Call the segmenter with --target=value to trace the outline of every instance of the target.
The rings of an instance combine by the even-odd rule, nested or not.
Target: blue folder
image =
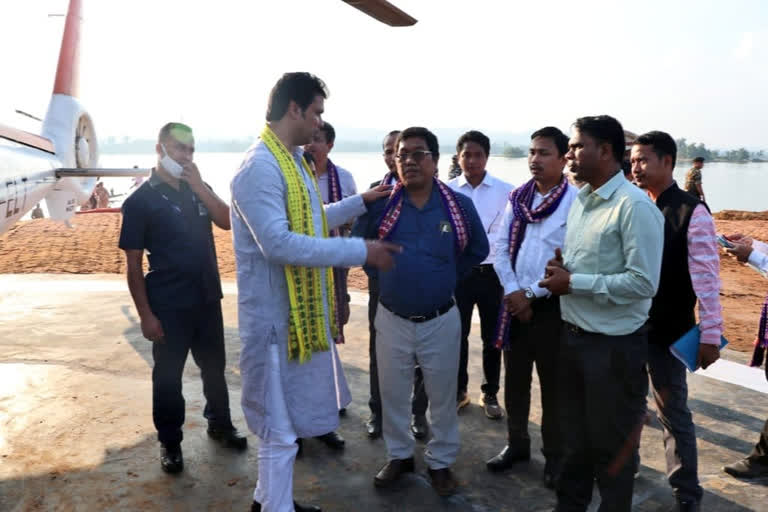
[[[701,333],[698,325],[696,325],[670,346],[669,351],[687,367],[690,372],[695,372],[697,368],[697,363]],[[729,342],[721,335],[721,340],[720,349],[722,350]]]

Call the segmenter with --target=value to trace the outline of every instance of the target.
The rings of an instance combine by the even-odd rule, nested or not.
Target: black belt
[[[391,308],[382,302],[379,303],[386,309],[397,316],[415,323],[422,323],[438,317],[446,313],[456,304],[452,297],[449,302],[431,312],[424,315],[407,316],[396,312]]]
[[[590,332],[585,330],[578,326],[574,324],[564,321],[563,324],[567,331],[577,336],[590,335],[598,335],[599,333]]]
[[[484,264],[480,265],[477,265],[472,267],[472,271],[482,273],[487,272],[495,272],[493,265],[494,264]]]

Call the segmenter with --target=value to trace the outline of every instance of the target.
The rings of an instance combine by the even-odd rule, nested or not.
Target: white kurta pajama
[[[326,328],[331,349],[324,352],[314,352],[311,359],[303,364],[287,359],[289,324],[289,300],[284,265],[323,267],[363,265],[367,252],[364,241],[356,238],[322,238],[322,204],[308,175],[301,164],[302,149],[293,150],[294,159],[308,189],[313,215],[315,236],[311,237],[290,231],[286,208],[287,187],[277,161],[262,142],[247,151],[244,162],[232,182],[232,228],[237,267],[239,330],[242,346],[240,363],[242,383],[242,407],[249,427],[261,440],[259,451],[259,483],[253,497],[268,512],[292,511],[292,474],[296,451],[295,438],[319,436],[338,428],[338,409],[349,405],[351,397],[330,333],[328,298],[326,294],[325,272],[321,272]],[[356,195],[325,207],[329,230],[366,211],[361,195]]]

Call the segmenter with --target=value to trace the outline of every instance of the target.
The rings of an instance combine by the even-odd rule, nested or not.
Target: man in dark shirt
[[[433,486],[440,495],[452,495],[457,485],[450,469],[459,450],[458,420],[455,402],[460,343],[460,320],[453,295],[458,279],[487,256],[489,247],[483,226],[471,200],[455,192],[434,177],[440,150],[436,136],[425,128],[405,129],[397,138],[396,147],[397,170],[400,180],[389,197],[371,204],[368,212],[359,218],[353,230],[353,235],[390,240],[403,248],[391,270],[379,273],[380,295],[375,324],[377,334],[376,351],[382,402],[383,430],[389,461],[376,475],[374,482],[378,488],[393,484],[403,473],[414,471],[414,439],[409,428],[411,379],[416,364],[420,364],[429,398],[432,438],[428,444],[425,456]]]
[[[231,422],[227,385],[224,374],[225,358],[223,323],[220,300],[222,295],[211,222],[226,230],[230,230],[229,207],[202,181],[198,168],[193,161],[194,139],[190,128],[180,123],[168,123],[161,129],[156,147],[158,163],[150,178],[127,199],[122,207],[123,219],[119,247],[126,252],[128,285],[141,322],[142,335],[153,343],[153,418],[161,446],[161,468],[170,474],[184,470],[181,446],[185,407],[182,391],[182,374],[189,350],[200,369],[206,401],[204,415],[208,422],[208,435],[232,448],[245,449],[248,441],[236,431]],[[142,263],[144,251],[148,253],[149,271],[144,277]]]
[[[372,271],[368,276],[369,301],[368,306],[369,332],[369,357],[370,391],[369,405],[371,414],[365,425],[367,433],[370,438],[377,438],[381,436],[382,429],[381,401],[376,358],[376,338],[375,319],[378,305],[379,293],[378,274]],[[426,418],[426,412],[428,404],[423,378],[420,368],[417,367],[415,371],[412,404],[412,415],[411,429],[415,439],[424,439],[428,432],[428,424]],[[384,162],[389,170],[382,180],[371,183],[370,189],[380,185],[394,185],[399,181],[395,161],[395,144],[400,131],[395,129],[387,134],[382,143]]]

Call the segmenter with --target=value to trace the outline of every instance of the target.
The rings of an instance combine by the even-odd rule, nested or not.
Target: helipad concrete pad
[[[151,417],[151,345],[141,335],[130,297],[121,276],[0,275],[0,511],[202,510],[248,510],[256,480],[256,437],[249,435],[250,449],[244,453],[234,453],[207,439],[199,372],[190,358],[183,380],[188,412],[183,445],[186,468],[180,476],[168,476],[159,469],[157,444]],[[354,399],[339,429],[348,441],[344,453],[334,453],[315,440],[305,442],[304,455],[296,464],[295,499],[319,505],[326,511],[545,511],[555,506],[555,495],[539,483],[544,460],[540,454],[538,382],[535,377],[531,424],[534,454],[532,461],[501,475],[487,473],[484,461],[504,447],[505,422],[487,420],[477,403],[482,375],[478,329],[474,329],[470,359],[470,388],[473,402],[460,416],[462,448],[454,470],[462,486],[459,494],[447,500],[436,496],[428,482],[420,446],[417,456],[417,473],[404,479],[396,488],[382,492],[373,488],[372,477],[385,460],[383,440],[369,441],[362,426],[368,414],[368,346],[365,295],[356,293],[346,343],[340,350]],[[705,490],[704,511],[768,510],[768,479],[746,483],[723,474],[720,467],[744,456],[751,449],[768,414],[768,397],[755,379],[736,385],[726,374],[748,372],[745,366],[724,367],[723,377],[689,376],[690,402],[697,425],[700,477]],[[635,488],[635,511],[658,511],[674,504],[666,479],[660,427],[656,421],[642,433],[642,471]],[[234,283],[225,283],[224,315],[228,356],[227,374],[234,421],[239,428],[246,429],[239,403],[241,386],[237,363],[239,354]],[[745,356],[727,352],[734,363],[744,363]]]

